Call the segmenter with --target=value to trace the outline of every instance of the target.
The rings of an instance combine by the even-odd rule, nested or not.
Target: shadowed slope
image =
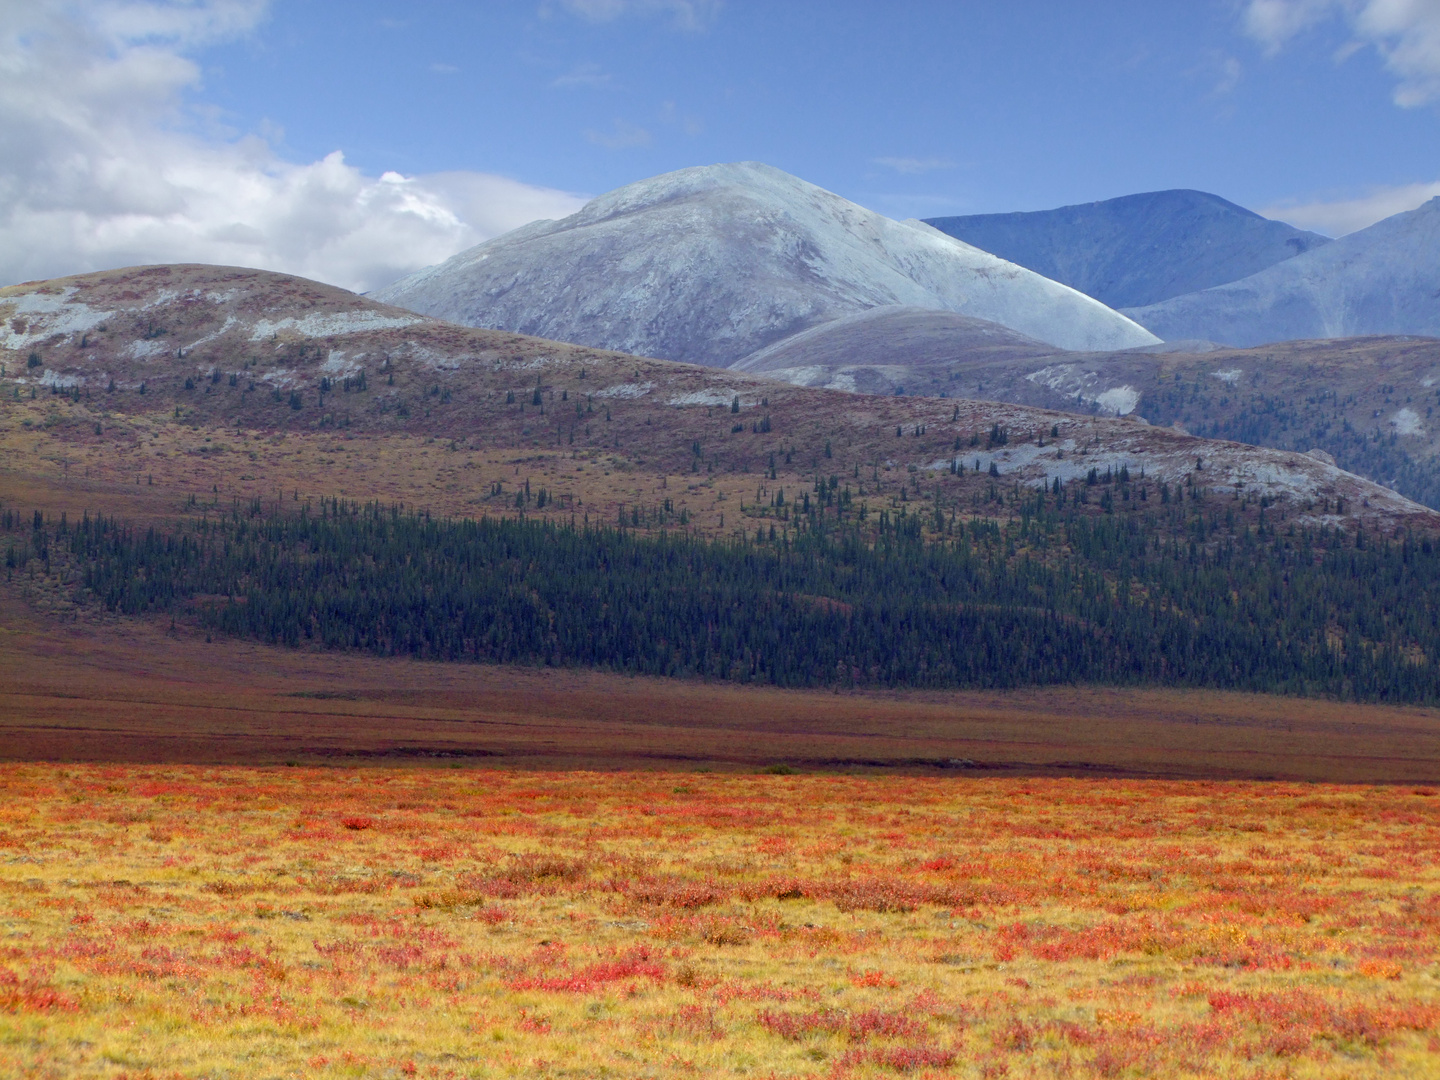
[[[929,219],[929,224],[972,245],[1071,286],[1115,308],[1142,306],[1242,278],[1329,242],[1329,238],[1262,217],[1214,195],[1192,190],[1172,190],[1139,194],[1045,211],[978,215]]]

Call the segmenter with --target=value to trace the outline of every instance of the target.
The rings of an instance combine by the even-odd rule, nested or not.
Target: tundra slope
[[[1167,190],[1042,211],[976,215],[928,219],[928,223],[951,236],[1075,288],[1115,308],[1137,307],[1234,281],[1331,242],[1329,238],[1265,218],[1217,196],[1195,190]]]
[[[1126,308],[1126,313],[1165,339],[1202,338],[1241,347],[1291,340],[1394,334],[1440,336],[1440,196],[1411,211],[1402,213],[1239,280],[1149,305]]]
[[[391,308],[330,286],[269,272],[182,264],[112,271],[0,289],[0,400],[5,401],[6,474],[14,481],[64,456],[93,463],[97,475],[128,454],[144,454],[186,491],[246,492],[269,454],[300,455],[307,439],[326,446],[413,439],[419,455],[491,451],[513,456],[516,472],[556,465],[551,512],[568,519],[579,503],[609,513],[602,484],[623,477],[689,477],[693,502],[714,492],[720,525],[764,510],[745,503],[760,476],[792,483],[830,473],[857,478],[877,504],[932,497],[978,514],[1011,514],[1008,493],[1127,467],[1153,484],[1181,484],[1256,502],[1278,503],[1285,519],[1302,524],[1437,529],[1440,515],[1313,457],[1197,438],[1119,417],[1080,416],[1008,403],[866,396],[788,385],[748,374],[644,358],[452,324]],[[514,491],[492,500],[491,478],[457,468],[413,497],[450,513],[505,513]],[[313,494],[332,494],[340,468],[334,451],[304,483]],[[247,459],[219,456],[216,434],[258,434]],[[1158,514],[1155,498],[1116,512]],[[151,448],[162,434],[173,441],[162,461]]]
[[[500,329],[645,355],[721,367],[817,324],[878,306],[906,305],[945,310],[995,322],[1061,348],[1114,349],[1154,343],[1153,335],[1087,296],[948,237],[920,221],[896,222],[770,166],[755,162],[684,169],[629,185],[598,197],[568,219],[536,222],[495,238],[374,293],[381,301],[468,325]]]

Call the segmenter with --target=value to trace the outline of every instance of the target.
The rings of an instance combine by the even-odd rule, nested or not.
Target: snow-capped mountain
[[[995,322],[1059,348],[1096,350],[1142,346],[1158,340],[1149,332],[1088,296],[956,240],[919,221],[896,222],[768,165],[743,163],[685,169],[636,183],[598,197],[568,219],[537,222],[494,239],[374,293],[374,299],[449,320],[670,359],[722,367],[811,326],[875,307],[905,305],[950,311]]]
[[[1142,306],[1240,279],[1330,242],[1330,238],[1263,217],[1213,194],[1184,189],[1144,193],[1043,211],[977,215],[929,219],[928,223],[956,238],[1075,288],[1115,308]]]
[[[1204,338],[1240,347],[1296,339],[1336,338],[1378,334],[1440,335],[1440,200],[1438,196],[1415,210],[1402,213],[1240,280],[1144,307],[1126,309],[1127,313],[1164,338]]]

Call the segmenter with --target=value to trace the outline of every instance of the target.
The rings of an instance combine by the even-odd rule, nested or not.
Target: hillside
[[[949,372],[959,363],[980,366],[1022,361],[1056,353],[1053,347],[995,323],[935,309],[896,306],[876,308],[830,321],[791,336],[737,361],[730,369],[764,375],[798,385],[817,386],[874,394],[939,394],[949,389]]]
[[[192,496],[214,502],[304,494],[401,501],[461,515],[514,511],[609,520],[620,511],[654,513],[723,535],[783,519],[772,503],[775,490],[842,476],[856,504],[898,509],[919,498],[979,514],[1014,514],[1019,491],[1128,467],[1154,484],[1218,491],[1244,515],[1279,501],[1288,520],[1318,524],[1363,521],[1386,531],[1434,520],[1428,510],[1310,457],[1201,440],[1123,418],[1081,416],[982,401],[865,396],[788,385],[753,375],[642,358],[439,322],[303,279],[227,267],[167,266],[101,273],[0,289],[4,468],[11,493],[57,509],[175,507]],[[1161,514],[1155,503],[1124,500],[1126,513]]]
[[[1214,195],[1194,190],[1172,190],[1139,194],[1043,211],[930,218],[927,223],[967,243],[1081,291],[1114,308],[1139,307],[1240,279],[1330,242],[1329,238],[1265,218]]]
[[[945,310],[995,322],[1061,348],[1118,348],[1152,343],[1153,336],[1089,297],[952,239],[920,222],[896,222],[767,165],[743,163],[680,170],[611,191],[562,221],[536,222],[470,249],[374,293],[374,299],[449,320],[720,368],[817,324],[875,307],[905,305]]]
[[[1440,200],[1438,196],[1415,210],[1402,213],[1242,279],[1146,306],[1127,307],[1127,313],[1165,339],[1202,338],[1241,347],[1292,340],[1402,334],[1440,336]]]
[[[826,340],[824,327],[808,335],[818,352],[797,356],[805,365],[786,366],[783,348],[765,375],[811,386],[984,399],[1098,414],[1142,417],[1155,425],[1177,425],[1193,434],[1302,453],[1313,450],[1328,454],[1338,465],[1429,506],[1440,508],[1440,435],[1434,415],[1440,407],[1440,339],[1396,336],[1290,342],[1248,349],[1186,346],[1101,353],[1039,353],[1018,341],[991,345],[967,331],[936,326],[924,349],[888,349],[888,337],[904,342],[900,331],[873,341],[862,332]],[[848,363],[825,363],[819,347],[833,347],[832,357]]]

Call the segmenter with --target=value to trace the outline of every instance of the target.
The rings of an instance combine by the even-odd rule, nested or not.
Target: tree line
[[[625,672],[795,686],[1010,687],[1064,683],[1213,687],[1390,702],[1440,702],[1440,547],[1426,537],[1387,539],[1329,529],[1241,525],[1198,511],[1180,532],[1144,519],[1089,514],[1043,503],[1009,523],[979,518],[951,522],[943,535],[927,532],[920,514],[886,515],[876,530],[842,526],[733,540],[519,519],[441,520],[421,512],[327,500],[312,512],[251,507],[162,528],[138,528],[104,516],[66,523],[5,513],[0,526],[9,529],[7,575],[62,548],[92,599],[120,614],[184,613],[212,631],[288,646],[305,645],[438,660],[596,667]]]

